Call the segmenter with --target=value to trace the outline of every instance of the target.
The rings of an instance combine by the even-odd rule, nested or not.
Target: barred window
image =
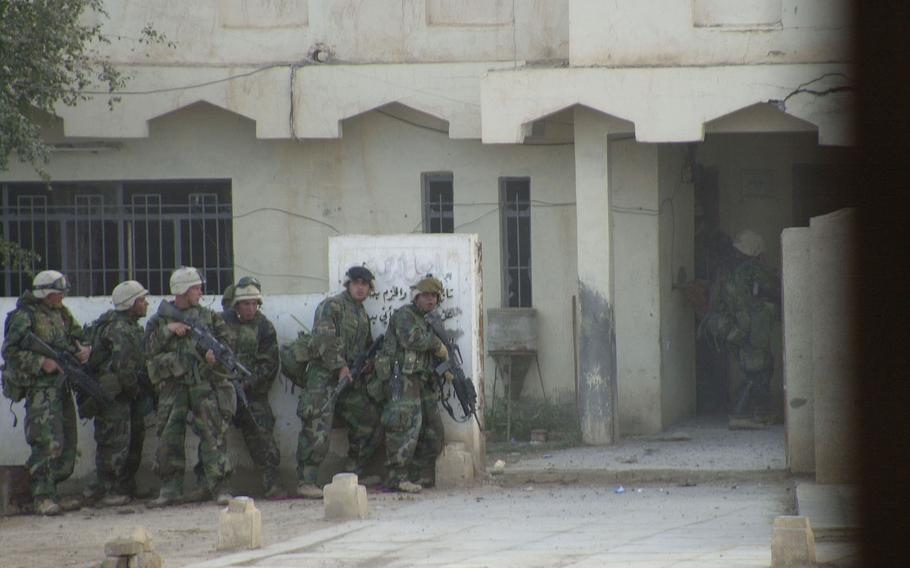
[[[229,180],[193,180],[54,183],[49,191],[43,183],[9,183],[1,186],[3,207],[0,216],[0,236],[38,254],[41,258],[31,268],[32,273],[46,269],[60,270],[70,279],[71,295],[88,296],[109,294],[120,281],[137,279],[155,295],[169,295],[169,277],[174,268],[181,265],[195,266],[203,272],[210,291],[219,292],[233,280],[231,185]],[[0,296],[16,296],[31,286],[27,272],[0,266]]]
[[[423,195],[423,225],[425,233],[454,233],[453,195],[453,177],[451,173],[426,173],[422,175]]]
[[[531,282],[531,227],[530,178],[500,178],[500,199],[503,287],[503,305],[509,307],[532,307]]]

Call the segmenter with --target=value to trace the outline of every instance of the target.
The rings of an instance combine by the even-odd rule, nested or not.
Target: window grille
[[[531,229],[530,178],[500,178],[500,199],[503,287],[503,305],[509,307],[532,307],[531,282]]]
[[[423,227],[425,233],[454,233],[453,193],[453,177],[451,173],[428,173],[422,175],[423,187]]]
[[[2,236],[37,254],[42,258],[29,269],[32,273],[49,268],[62,271],[70,280],[72,296],[108,295],[120,281],[137,279],[155,295],[169,295],[169,277],[174,268],[181,265],[195,266],[205,273],[209,293],[220,293],[233,279],[232,218],[230,182],[225,180],[200,180],[196,181],[88,182],[55,184],[50,191],[42,184],[21,183],[2,185],[2,213],[0,217]],[[31,279],[27,272],[0,266],[0,296],[17,296],[30,287]]]

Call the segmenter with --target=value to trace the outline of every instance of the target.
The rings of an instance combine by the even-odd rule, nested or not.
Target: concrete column
[[[856,335],[857,307],[855,302],[858,285],[855,210],[846,209],[810,219],[811,241],[811,258],[813,273],[812,323],[813,353],[815,457],[816,479],[820,484],[858,482],[856,442],[859,401],[856,389],[858,378],[858,343]]]
[[[815,469],[814,421],[814,393],[812,363],[812,313],[813,283],[810,250],[810,228],[786,228],[782,233],[782,302],[784,403],[787,463],[792,473],[812,473]]]
[[[616,342],[612,287],[611,252],[611,231],[609,210],[607,116],[584,108],[575,108],[575,155],[578,287],[578,394],[582,439],[586,444],[604,445],[613,443],[616,435],[614,426],[616,391]]]
[[[663,398],[662,369],[665,352],[661,349],[661,325],[662,321],[660,263],[660,170],[659,145],[643,144],[630,139],[611,141],[610,150],[610,220],[612,228],[613,294],[612,302],[615,307],[616,351],[617,355],[618,431],[625,435],[646,435],[662,432]],[[664,339],[675,349],[673,334],[668,334]],[[668,226],[672,223],[667,204],[667,214],[663,215]],[[676,213],[680,218],[685,214],[677,209]],[[667,275],[666,286],[671,283]],[[669,250],[665,256],[669,260]]]

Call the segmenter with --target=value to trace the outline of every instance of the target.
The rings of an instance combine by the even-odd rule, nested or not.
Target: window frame
[[[531,178],[527,176],[508,176],[499,178],[500,240],[500,258],[502,307],[511,307],[528,308],[533,307],[533,286],[531,216],[532,212],[531,201]],[[521,235],[521,229],[519,225],[522,219],[526,219],[527,227],[527,263],[522,265],[520,257],[515,264],[510,257],[509,248],[510,241],[509,226],[510,217],[516,219],[516,245],[518,257],[522,256]],[[526,212],[517,211],[510,215],[509,203],[507,194],[511,184],[518,182],[526,184],[527,193]],[[509,284],[510,275],[511,270],[517,270],[519,275],[517,284],[518,288],[516,301],[511,301]],[[521,282],[521,274],[524,270],[527,274],[527,290],[523,289]],[[520,208],[523,203],[514,201]]]
[[[454,176],[452,172],[438,171],[440,172],[425,172],[421,174],[421,187],[422,221],[423,232],[429,234],[451,234],[455,232],[454,217]],[[433,182],[449,182],[450,199],[448,203],[448,220],[445,216],[446,211],[441,211],[437,216],[431,215],[431,204],[430,195]],[[434,220],[438,221],[440,225],[440,230],[432,230],[432,224]],[[451,226],[451,230],[446,230],[446,220]],[[447,203],[443,201],[438,201],[439,206],[443,206]]]

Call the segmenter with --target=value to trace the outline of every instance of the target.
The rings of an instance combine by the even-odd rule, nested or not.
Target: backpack
[[[104,329],[110,324],[113,317],[113,312],[106,312],[94,321],[83,325],[83,344],[92,347],[91,355],[87,363],[87,367],[93,372],[97,372],[104,361],[108,359],[110,355],[105,348],[102,339]]]
[[[315,336],[304,331],[300,331],[296,340],[279,348],[279,356],[282,372],[291,380],[293,384],[302,388],[305,386],[308,363],[319,356],[318,341]]]
[[[83,325],[83,345],[91,346],[92,350],[89,360],[86,364],[88,374],[98,381],[101,367],[110,357],[110,353],[102,340],[104,330],[111,322],[113,318],[113,312],[106,312],[94,321]],[[76,399],[79,416],[84,419],[97,417],[101,409],[96,401],[90,397],[77,394]]]
[[[27,394],[29,383],[29,376],[21,372],[8,362],[6,360],[0,368],[0,382],[2,382],[2,394],[12,402],[19,402],[23,400]],[[4,326],[4,339],[8,336],[9,330],[13,317],[21,310],[26,310],[34,328],[34,313],[26,307],[20,306],[8,313],[5,319]]]

